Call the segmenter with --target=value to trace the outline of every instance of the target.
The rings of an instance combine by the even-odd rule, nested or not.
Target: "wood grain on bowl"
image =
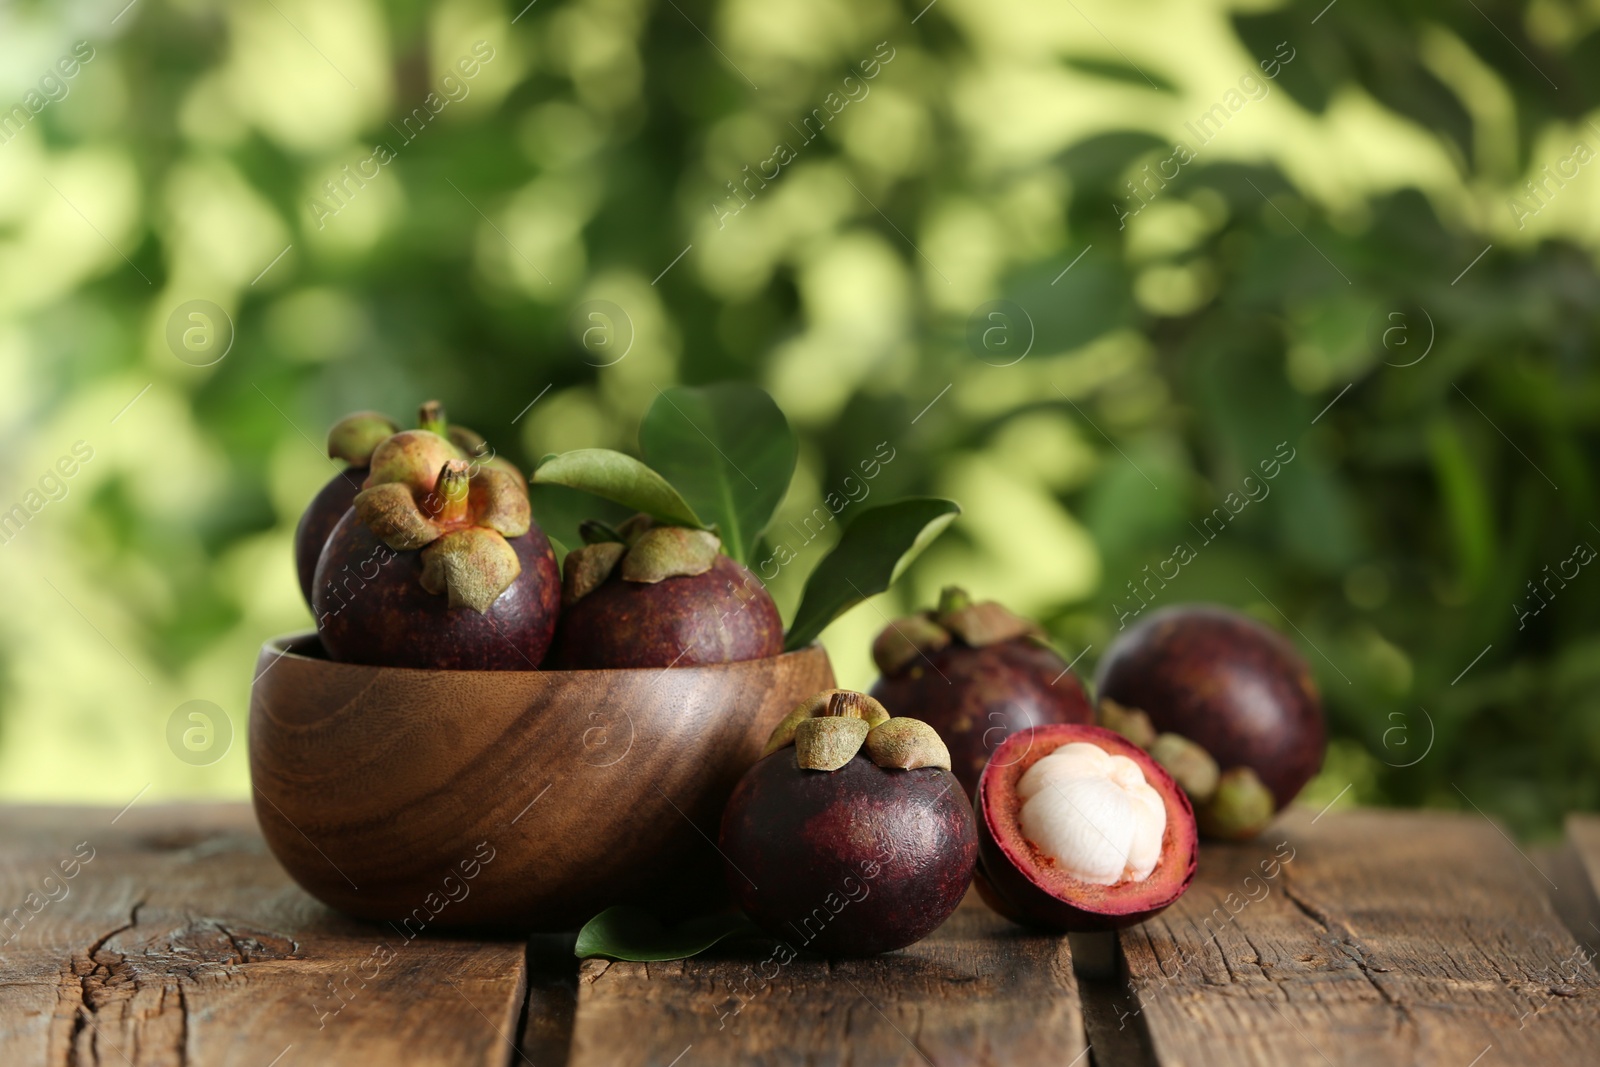
[[[721,862],[713,844],[723,803],[780,718],[804,699],[835,684],[831,666],[820,645],[766,659],[690,668],[560,672],[413,670],[327,661],[313,633],[270,640],[258,660],[248,731],[254,805],[266,841],[290,874],[311,894],[348,914],[394,922],[407,937],[422,929],[490,925],[546,930],[571,929],[613,903],[640,901],[684,908],[722,895]]]

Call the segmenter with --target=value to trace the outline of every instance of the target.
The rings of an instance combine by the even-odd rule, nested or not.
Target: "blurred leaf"
[[[1447,418],[1439,417],[1428,426],[1428,445],[1443,504],[1452,518],[1450,526],[1459,569],[1458,579],[1467,590],[1475,590],[1482,584],[1493,556],[1492,519],[1489,508],[1488,495],[1480,472],[1469,455],[1465,444],[1453,423]]]
[[[1257,71],[1263,76],[1276,67],[1278,75],[1269,81],[1286,92],[1301,106],[1319,115],[1329,105],[1332,90],[1349,76],[1342,42],[1337,36],[1321,34],[1309,36],[1302,32],[1302,22],[1285,11],[1236,12],[1230,17],[1242,45],[1257,61]],[[1278,54],[1285,45],[1290,49],[1291,61],[1285,66]],[[1270,64],[1264,70],[1259,64],[1263,62]]]
[[[1089,137],[1069,147],[1060,154],[1060,161],[1077,181],[1087,186],[1111,187],[1120,184],[1120,176],[1134,160],[1147,153],[1158,150],[1168,153],[1173,149],[1170,140],[1141,131],[1120,130]]]
[[[620,452],[592,448],[565,452],[545,461],[533,473],[529,483],[539,485],[559,485],[584,491],[650,515],[663,523],[706,528],[693,509],[662,476],[640,461]]]
[[[1096,77],[1117,81],[1141,88],[1147,88],[1167,93],[1177,93],[1177,86],[1165,77],[1151,73],[1149,67],[1139,68],[1127,63],[1120,63],[1099,57],[1077,56],[1066,56],[1062,61],[1066,66]]]
[[[811,573],[787,636],[786,649],[793,650],[809,645],[836,618],[861,601],[890,587],[916,558],[960,513],[960,506],[953,501],[935,498],[912,498],[862,511],[845,529],[839,542]]]
[[[578,933],[574,951],[578,958],[602,957],[618,960],[655,962],[680,959],[697,955],[728,936],[759,932],[753,923],[740,912],[697,917],[670,928],[644,910],[629,906],[612,906],[585,924]]]
[[[1061,256],[1059,262],[1033,263],[1006,282],[1005,294],[1025,310],[1032,332],[1032,351],[1043,355],[1075,349],[1130,321],[1134,317],[1129,280],[1115,252],[1102,253],[1102,248],[1089,248],[1074,266],[1071,256]],[[1071,264],[1071,273],[1061,273]]]
[[[701,387],[677,387],[660,392],[640,426],[640,446],[646,461],[679,491],[696,512],[715,525],[727,555],[748,564],[755,543],[787,491],[797,458],[797,441],[782,411],[763,389],[743,383],[724,383]]]

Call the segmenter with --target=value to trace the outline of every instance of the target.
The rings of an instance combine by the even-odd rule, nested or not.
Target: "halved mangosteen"
[[[980,858],[978,890],[990,906],[1017,923],[1058,931],[1091,931],[1129,926],[1157,914],[1184,894],[1196,872],[1198,837],[1194,812],[1186,794],[1150,755],[1117,733],[1095,726],[1061,724],[1036,727],[1013,734],[995,751],[978,783],[977,805]]]

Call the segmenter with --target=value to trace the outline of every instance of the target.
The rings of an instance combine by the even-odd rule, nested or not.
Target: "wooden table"
[[[1434,1064],[1450,1067],[1600,1063],[1600,989],[1591,946],[1600,946],[1600,817],[1573,817],[1564,846],[1528,855],[1481,816],[1426,812],[1291,812],[1257,844],[1206,848],[1195,887],[1163,916],[1121,935],[1114,969],[1081,977],[1089,953],[1108,950],[1112,939],[1080,941],[1077,969],[1068,940],[1023,932],[971,899],[932,937],[905,951],[865,961],[767,963],[770,945],[750,940],[693,960],[653,965],[573,960],[570,936],[514,941],[404,937],[393,928],[344,919],[295,888],[265,849],[246,805],[128,809],[0,808],[0,961],[0,1065],[238,1064],[248,1067],[373,1064],[694,1065],[727,1064],[1273,1065]]]

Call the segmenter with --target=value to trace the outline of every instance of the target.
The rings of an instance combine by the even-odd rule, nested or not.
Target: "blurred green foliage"
[[[801,575],[838,534],[824,500],[948,494],[967,511],[902,584],[825,635],[845,684],[870,683],[866,645],[878,626],[952,580],[1042,617],[1085,674],[1140,600],[1233,603],[1290,632],[1320,677],[1336,741],[1308,801],[1479,806],[1523,831],[1551,832],[1564,810],[1600,807],[1600,641],[1593,624],[1600,573],[1574,562],[1578,542],[1596,545],[1596,452],[1600,127],[1600,13],[1576,2],[1257,5],[844,0],[600,0],[375,4],[362,0],[112,0],[106,4],[14,4],[0,14],[0,106],[20,105],[0,134],[0,510],[22,502],[30,518],[0,549],[10,608],[0,622],[0,794],[31,799],[244,794],[247,679],[261,639],[309,623],[293,582],[288,541],[300,507],[330,474],[320,436],[338,414],[373,407],[401,416],[430,395],[524,466],[550,450],[635,446],[638,419],[665,385],[744,378],[767,386],[801,434],[799,471],[779,518],[802,565],[779,572],[773,591],[792,613]],[[176,761],[163,739],[170,710],[192,698],[214,699],[235,719],[235,748],[208,768]],[[176,358],[167,333],[175,308],[212,300],[234,327],[223,359]],[[58,482],[47,472],[81,440],[94,456]],[[1294,455],[1269,483],[1253,477],[1282,445]],[[76,41],[93,54],[64,75]]]

